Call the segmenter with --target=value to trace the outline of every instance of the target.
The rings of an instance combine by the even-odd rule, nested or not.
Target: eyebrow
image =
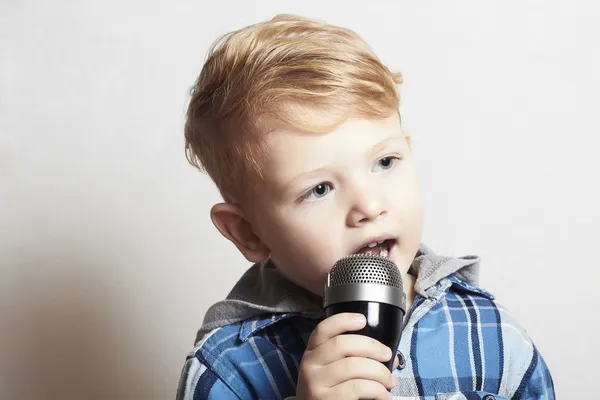
[[[319,175],[327,170],[327,166],[325,166],[301,173],[289,180],[287,184],[284,185],[285,189],[289,189],[297,182],[304,179],[308,179],[316,175]],[[391,142],[397,141],[405,137],[402,135],[394,135],[396,136],[389,137],[379,142],[372,147],[368,152],[369,157],[372,157],[379,152],[386,148],[389,144]]]
[[[369,156],[373,156],[381,151],[387,147],[388,147],[390,142],[394,142],[404,138],[404,136],[402,135],[394,135],[396,136],[389,137],[374,145],[369,152]]]

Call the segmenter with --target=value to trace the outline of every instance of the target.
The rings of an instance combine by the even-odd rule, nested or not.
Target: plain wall
[[[599,278],[598,240],[600,236],[598,172],[600,70],[598,8],[596,2],[538,1],[488,2],[475,1],[367,2],[301,1],[176,2],[155,1],[0,1],[0,375],[0,399],[174,399],[179,373],[208,305],[222,298],[249,265],[211,225],[208,208],[220,199],[211,181],[186,163],[183,148],[183,118],[190,88],[199,73],[208,47],[220,34],[285,13],[296,13],[352,28],[367,40],[387,66],[404,73],[401,108],[405,127],[412,135],[426,213],[424,242],[441,255],[477,254],[482,257],[481,285],[496,294],[499,302],[514,312],[529,332],[552,370],[559,399],[586,398],[597,385]]]

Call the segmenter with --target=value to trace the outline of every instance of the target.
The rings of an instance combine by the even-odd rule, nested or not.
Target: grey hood
[[[263,314],[294,313],[302,313],[308,316],[323,316],[322,299],[286,279],[276,268],[270,258],[255,264],[247,270],[233,288],[225,299],[214,304],[207,311],[202,325],[197,335],[196,343],[207,333],[214,329],[248,319]],[[425,291],[445,277],[454,274],[461,280],[477,283],[480,259],[476,256],[465,256],[457,258],[440,256],[436,254],[422,243],[408,272],[416,277],[415,286],[415,292],[426,297]]]

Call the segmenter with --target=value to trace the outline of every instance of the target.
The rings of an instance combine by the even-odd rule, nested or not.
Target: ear
[[[241,207],[236,204],[218,203],[213,206],[210,213],[212,222],[222,235],[232,242],[249,262],[260,262],[267,258],[271,251],[264,245],[259,237],[254,232],[251,223],[246,217]]]

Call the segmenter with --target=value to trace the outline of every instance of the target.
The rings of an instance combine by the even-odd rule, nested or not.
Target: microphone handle
[[[326,317],[340,313],[348,312],[355,313],[360,313],[364,315],[367,321],[366,326],[359,331],[345,332],[347,334],[362,334],[377,340],[388,347],[392,350],[392,358],[388,361],[383,363],[391,372],[392,370],[396,353],[402,334],[404,319],[404,314],[403,310],[390,304],[362,301],[353,301],[341,303],[333,304],[324,309]]]

